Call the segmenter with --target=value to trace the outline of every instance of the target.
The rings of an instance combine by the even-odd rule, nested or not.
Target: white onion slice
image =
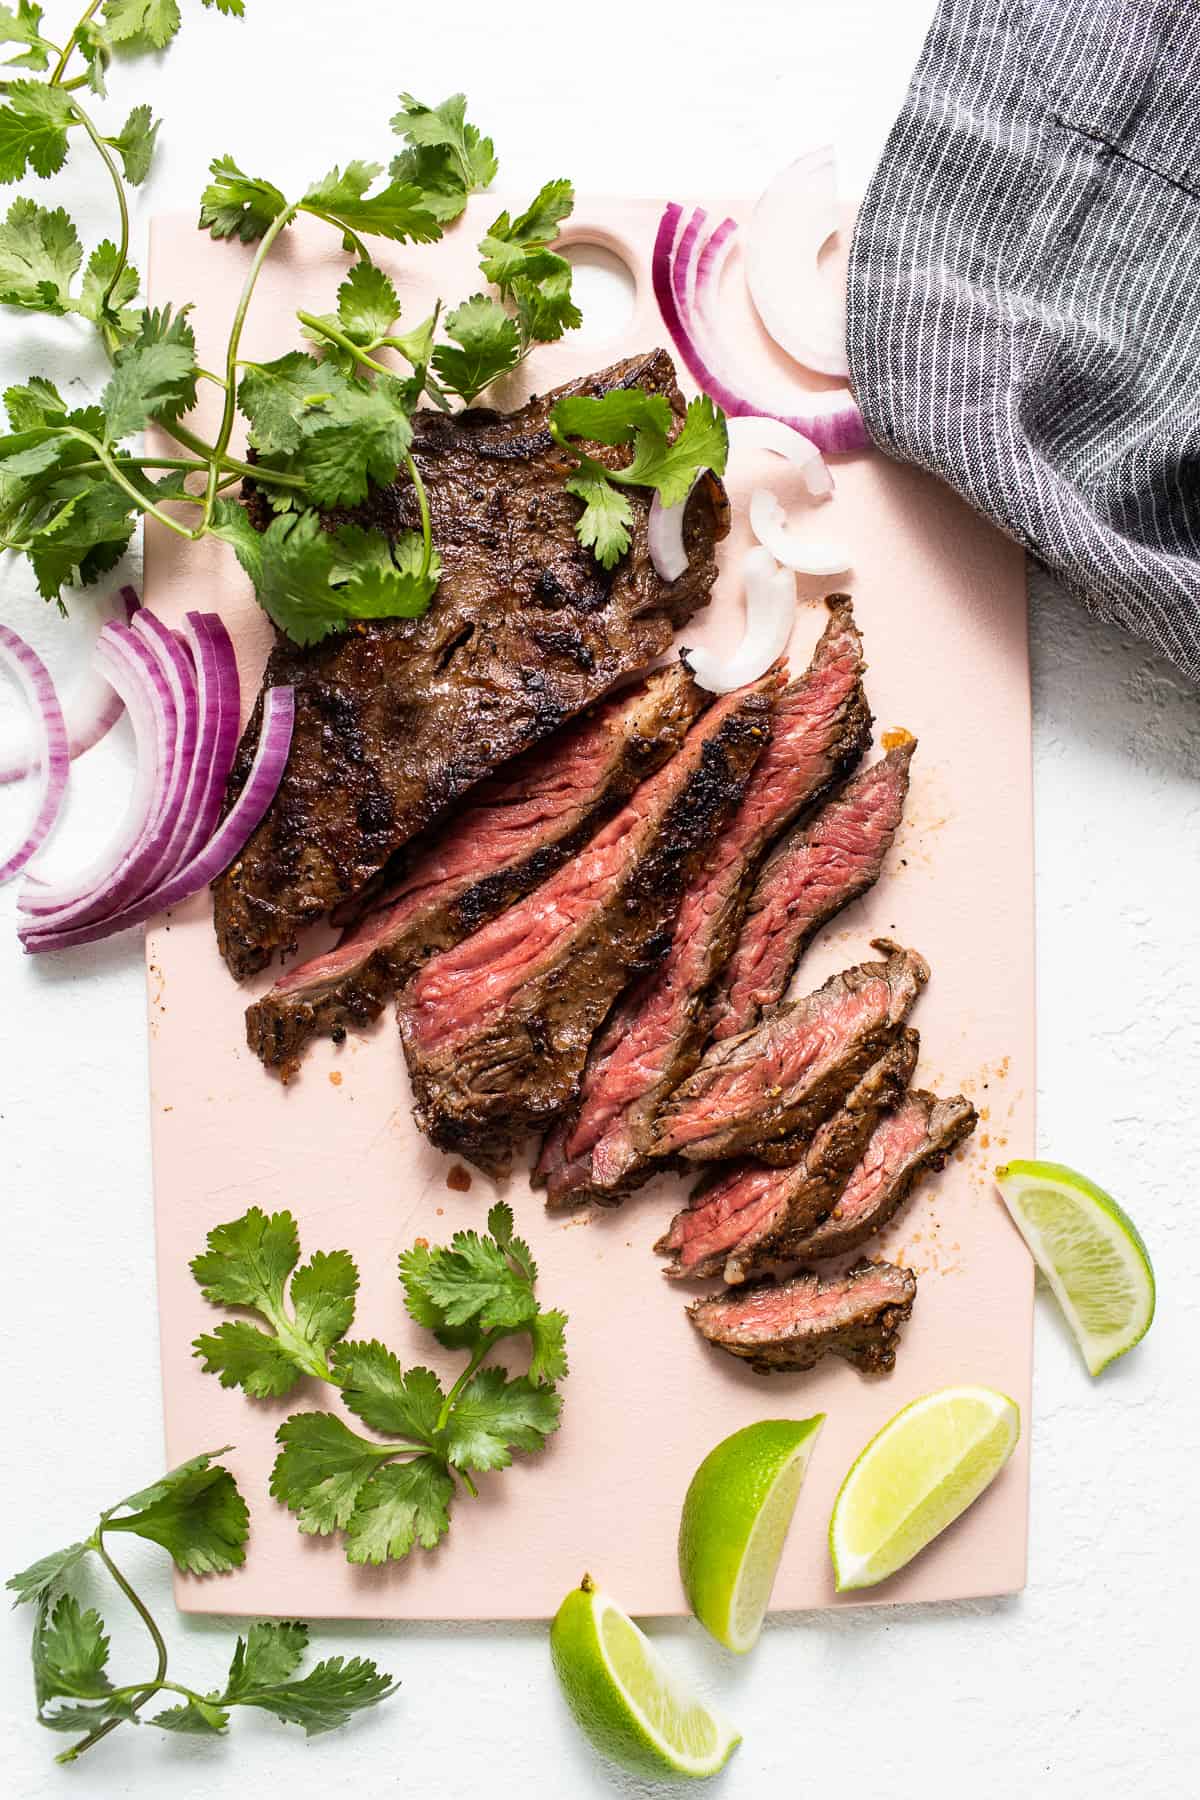
[[[40,791],[34,817],[18,847],[0,865],[0,886],[7,882],[29,862],[48,837],[58,819],[65,796],[70,761],[66,723],[49,671],[37,653],[12,629],[0,621],[0,660],[9,668],[21,688],[33,718],[35,730],[34,752],[40,777]]]
[[[688,503],[697,483],[706,471],[701,470],[697,475],[683,500],[669,508],[662,504],[658,491],[654,491],[649,514],[647,543],[652,564],[660,579],[674,583],[688,568],[688,558],[684,543],[684,522]]]
[[[850,554],[842,547],[827,541],[809,542],[789,528],[784,508],[777,495],[768,489],[758,488],[752,492],[749,509],[750,526],[759,542],[780,564],[799,573],[820,577],[830,576],[847,571],[852,565]]]
[[[763,417],[742,417],[728,420],[728,431],[731,450],[745,451],[759,449],[770,451],[790,461],[800,472],[806,492],[815,500],[827,499],[833,492],[832,476],[820,452],[809,439],[780,420]]]
[[[745,626],[742,640],[733,654],[724,656],[708,649],[688,649],[684,655],[699,687],[722,695],[760,678],[785,651],[794,625],[796,608],[795,578],[790,570],[780,569],[768,551],[759,547],[747,552],[741,569],[745,590]]]
[[[776,344],[806,368],[831,376],[847,377],[845,293],[821,275],[818,265],[819,252],[839,228],[834,151],[825,145],[786,167],[768,186],[756,206],[746,238],[746,280],[762,324]]]

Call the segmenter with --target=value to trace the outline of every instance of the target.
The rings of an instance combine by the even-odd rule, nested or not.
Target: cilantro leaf
[[[130,1698],[116,1694],[112,1694],[94,1704],[69,1704],[50,1711],[39,1708],[37,1715],[38,1723],[50,1729],[68,1733],[90,1732],[97,1725],[111,1719],[134,1720],[137,1716]]]
[[[523,1375],[510,1381],[501,1367],[481,1367],[456,1400],[446,1426],[446,1454],[452,1466],[470,1470],[488,1470],[510,1466],[513,1450],[532,1451],[541,1448],[547,1436],[557,1429],[562,1402],[552,1388],[538,1385]]]
[[[97,326],[110,353],[114,355],[123,343],[137,336],[142,324],[143,312],[128,305],[138,294],[140,280],[137,270],[127,262],[123,265],[107,301],[105,295],[118,264],[118,252],[115,245],[106,240],[96,246],[88,260],[79,294],[73,303],[74,309]]]
[[[161,121],[153,120],[150,105],[141,104],[132,109],[119,135],[104,140],[117,150],[121,158],[126,178],[132,185],[140,185],[148,175],[153,155],[155,142]]]
[[[240,1701],[243,1695],[254,1688],[287,1680],[299,1666],[308,1645],[309,1637],[307,1626],[301,1622],[260,1623],[251,1625],[245,1639],[238,1638],[228,1675],[223,1699],[230,1702]]]
[[[135,51],[164,49],[180,29],[181,19],[177,0],[105,0],[103,15],[113,42],[122,48]]]
[[[665,439],[675,419],[669,401],[661,393],[652,393],[640,387],[615,388],[600,396],[566,395],[556,403],[553,413],[554,424],[566,436],[577,437],[596,443],[613,446],[629,442],[636,431],[649,430]]]
[[[393,180],[373,194],[367,191],[382,170],[382,165],[355,160],[343,170],[336,166],[308,190],[301,202],[301,209],[331,219],[351,233],[361,232],[398,242],[432,242],[441,236],[441,225],[426,207],[421,190],[413,183]]]
[[[473,1320],[465,1326],[450,1327],[441,1308],[430,1296],[426,1286],[426,1277],[433,1259],[439,1252],[424,1244],[418,1244],[400,1254],[399,1261],[399,1276],[405,1291],[405,1306],[415,1323],[433,1332],[439,1343],[448,1348],[466,1348],[474,1345],[479,1336]]]
[[[185,308],[173,316],[169,307],[144,312],[137,336],[115,355],[112,375],[102,397],[108,442],[114,442],[141,430],[151,419],[176,420],[195,404],[197,378],[194,335]]]
[[[215,239],[237,236],[242,242],[251,242],[261,238],[276,217],[287,210],[287,201],[280,190],[267,181],[246,176],[230,155],[215,157],[209,167],[214,180],[203,190],[198,225]]]
[[[392,129],[410,145],[393,160],[390,172],[393,179],[421,189],[424,207],[441,223],[449,223],[462,214],[468,195],[489,186],[499,168],[491,138],[482,137],[477,128],[465,120],[465,96],[455,94],[433,109],[408,94],[402,94],[400,111],[392,118]]]
[[[195,1735],[221,1734],[229,1724],[229,1713],[224,1707],[206,1698],[195,1696],[176,1706],[167,1708],[150,1717],[147,1722],[164,1730]]]
[[[449,1528],[449,1509],[454,1493],[453,1479],[433,1456],[420,1456],[409,1461],[389,1463],[377,1470],[361,1490],[347,1528],[346,1559],[352,1563],[376,1564],[405,1557],[416,1543],[432,1550]]]
[[[103,1514],[104,1531],[127,1531],[166,1548],[179,1570],[199,1575],[227,1571],[244,1563],[249,1511],[230,1472],[212,1461],[217,1452],[202,1455],[185,1462],[149,1488],[131,1496]]]
[[[90,1552],[92,1546],[81,1542],[44,1556],[6,1581],[6,1588],[16,1594],[14,1605],[39,1602],[45,1599]]]
[[[566,1376],[569,1370],[565,1346],[566,1315],[558,1310],[540,1311],[529,1324],[532,1351],[528,1373],[530,1380],[538,1383],[552,1385]]]
[[[87,84],[92,91],[101,96],[107,93],[105,76],[113,54],[113,43],[111,35],[106,26],[97,18],[83,20],[75,27],[76,44],[87,65]]]
[[[244,0],[202,0],[202,4],[208,9],[215,7],[220,14],[240,18],[244,17]]]
[[[50,1698],[98,1699],[109,1693],[112,1685],[105,1672],[109,1653],[109,1644],[101,1617],[94,1609],[82,1610],[73,1595],[63,1594],[50,1612],[45,1608],[34,1642],[34,1671],[39,1706]]]
[[[475,295],[448,314],[445,323],[446,331],[460,348],[440,344],[433,352],[432,363],[440,379],[449,390],[470,404],[480,391],[501,375],[510,372],[518,366],[522,352],[520,333],[516,323],[497,300],[483,295]]]
[[[378,1341],[339,1344],[334,1360],[334,1370],[342,1386],[344,1402],[365,1424],[382,1433],[409,1439],[431,1440],[438,1429],[438,1418],[445,1396],[435,1373],[420,1366],[405,1372],[395,1354]]]
[[[0,302],[60,314],[70,307],[70,286],[82,260],[82,249],[74,224],[63,209],[46,210],[27,198],[15,199],[0,230]]]
[[[565,490],[584,502],[584,510],[576,525],[576,533],[581,544],[592,551],[603,568],[611,570],[630,547],[633,521],[633,509],[628,497],[615,488],[597,464],[590,464],[586,469],[568,478],[564,483]]]
[[[293,1415],[277,1430],[276,1439],[282,1448],[274,1463],[270,1479],[270,1493],[296,1515],[300,1531],[323,1536],[347,1526],[363,1487],[390,1452],[388,1447],[359,1437],[334,1413],[309,1412]]]
[[[26,46],[23,51],[6,59],[6,66],[28,68],[37,72],[48,69],[54,46],[39,34],[44,8],[30,0],[17,0],[16,12],[8,4],[0,5],[0,43],[16,43]]]
[[[401,310],[396,290],[389,276],[373,263],[360,261],[351,268],[338,290],[337,316],[342,330],[355,342],[363,345],[375,343],[389,333]]]
[[[194,1347],[206,1373],[217,1373],[223,1386],[241,1385],[253,1397],[283,1396],[305,1375],[329,1379],[325,1355],[352,1323],[359,1276],[349,1252],[317,1253],[299,1269],[299,1237],[294,1217],[285,1211],[269,1216],[254,1206],[241,1218],[209,1231],[207,1251],[193,1259],[191,1269],[207,1301],[255,1310],[273,1329],[269,1334],[244,1321],[228,1322],[195,1340]],[[240,508],[233,508],[247,530],[257,537]]]
[[[309,1737],[345,1725],[353,1714],[375,1705],[396,1691],[397,1686],[372,1660],[358,1657],[347,1660],[338,1655],[318,1663],[310,1672],[294,1681],[244,1676],[239,1690],[223,1696],[231,1703],[256,1707],[269,1712],[283,1722],[301,1725]],[[256,1630],[293,1629],[288,1627],[255,1627]]]
[[[683,425],[672,442],[658,442],[652,433],[641,432],[635,441],[635,456],[627,467],[615,473],[615,478],[632,485],[654,486],[664,506],[673,506],[685,500],[698,474],[706,468],[719,475],[724,473],[728,452],[728,434],[724,415],[707,396],[698,396],[689,403]]]
[[[39,176],[47,177],[57,172],[65,161],[68,147],[67,132],[78,120],[69,94],[59,87],[23,79],[8,82],[4,96],[7,104],[0,108],[0,184],[19,180],[30,166]]]
[[[408,1256],[401,1259],[402,1274],[419,1285],[423,1296],[437,1308],[442,1322],[449,1328],[474,1323],[477,1333],[520,1330],[537,1312],[537,1303],[528,1280],[519,1271],[513,1269],[504,1250],[493,1240],[468,1231],[456,1233],[449,1248],[432,1251],[419,1273]]]
[[[19,433],[30,428],[64,422],[68,407],[52,383],[45,378],[34,376],[25,385],[15,385],[5,390],[3,398],[12,430]]]
[[[112,481],[79,476],[56,483],[47,496],[52,506],[29,541],[27,553],[37,578],[39,592],[47,599],[57,598],[65,585],[88,586],[114,567],[126,549],[133,532],[133,500]],[[81,459],[88,454],[83,446],[75,445]]]
[[[295,452],[304,434],[317,428],[324,418],[319,406],[332,398],[331,375],[315,359],[299,351],[292,351],[272,362],[252,365],[244,374],[238,390],[238,403],[249,422],[249,439],[256,449],[268,454]]]
[[[502,296],[515,302],[524,347],[534,342],[553,342],[583,321],[572,299],[572,269],[568,262],[549,248],[561,222],[573,209],[574,191],[570,181],[558,180],[545,184],[529,207],[514,220],[506,210],[496,219],[480,244],[482,273],[500,288]]]

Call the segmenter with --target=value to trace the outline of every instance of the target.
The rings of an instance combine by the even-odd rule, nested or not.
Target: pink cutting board
[[[790,466],[766,454],[737,460],[728,480],[739,521],[752,486],[768,479],[805,531],[848,543],[878,732],[901,725],[920,737],[907,816],[879,887],[833,923],[804,959],[804,988],[866,954],[870,937],[884,931],[927,955],[934,976],[918,1007],[922,1085],[973,1097],[983,1122],[967,1148],[918,1195],[878,1247],[916,1269],[921,1287],[892,1375],[868,1380],[832,1357],[807,1375],[764,1378],[702,1344],[682,1316],[687,1293],[664,1282],[651,1247],[684,1189],[663,1178],[613,1213],[549,1219],[521,1175],[502,1188],[541,1264],[540,1294],[571,1315],[563,1426],[546,1452],[482,1480],[479,1500],[460,1499],[442,1547],[380,1570],[349,1567],[337,1541],[305,1538],[267,1492],[275,1428],[291,1410],[335,1404],[315,1387],[281,1403],[254,1403],[201,1373],[189,1344],[224,1315],[204,1303],[187,1267],[209,1228],[254,1204],[297,1214],[304,1251],[349,1247],[363,1274],[355,1335],[383,1337],[402,1357],[453,1372],[458,1361],[407,1320],[396,1275],[396,1254],[420,1235],[434,1242],[482,1219],[497,1190],[475,1171],[468,1194],[447,1187],[452,1164],[417,1135],[393,1018],[339,1049],[320,1041],[289,1089],[267,1076],[244,1045],[242,1009],[263,984],[236,988],[216,955],[207,896],[179,907],[147,937],[153,1135],[166,1435],[170,1462],[225,1443],[253,1515],[247,1564],[236,1576],[177,1583],[184,1611],[368,1618],[547,1618],[586,1568],[637,1615],[684,1611],[674,1552],[680,1504],[696,1463],[725,1434],[757,1418],[827,1414],[777,1578],[776,1609],[837,1606],[824,1536],[836,1488],[862,1445],[906,1401],[950,1382],[989,1383],[1018,1400],[1026,1430],[1014,1461],[970,1514],[867,1603],[959,1598],[1012,1592],[1025,1581],[1033,1281],[1029,1260],[988,1182],[997,1159],[1034,1150],[1034,973],[1030,703],[1022,555],[934,481],[874,453],[836,463],[837,496],[818,514],[804,510]],[[613,249],[633,270],[637,292],[627,328],[604,342],[580,334],[535,355],[513,399],[666,340],[650,289],[649,256],[660,203],[607,200],[581,204],[570,237]],[[192,551],[152,529],[147,542],[147,599],[173,621],[188,607],[219,608],[238,642],[247,709],[255,693],[270,632],[232,555],[210,542]],[[151,292],[156,303],[191,294],[201,363],[216,365],[250,252],[201,237],[190,220],[169,218],[153,230]],[[333,231],[299,225],[267,266],[243,338],[243,356],[271,358],[292,342],[294,309],[328,310],[346,264]],[[437,247],[382,252],[410,321],[477,288],[474,243],[502,202],[489,196]],[[731,640],[741,629],[737,566],[749,533],[740,521],[722,551],[723,575],[708,615],[687,628],[688,642]],[[735,258],[725,284],[731,330],[748,358],[772,370]],[[820,582],[802,582],[792,661],[803,668],[824,620]]]

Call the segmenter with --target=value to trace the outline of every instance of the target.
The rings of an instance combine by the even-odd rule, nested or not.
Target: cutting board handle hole
[[[572,344],[600,345],[620,336],[628,329],[638,305],[638,281],[630,264],[605,233],[603,242],[597,237],[577,237],[557,247],[573,267],[573,295],[583,315],[583,326],[571,335]]]

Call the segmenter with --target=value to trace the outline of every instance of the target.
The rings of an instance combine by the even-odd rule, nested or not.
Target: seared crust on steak
[[[679,905],[707,849],[740,799],[752,769],[769,736],[770,709],[779,678],[773,673],[717,702],[692,729],[682,749],[564,869],[492,923],[424,966],[400,1001],[399,1016],[420,1126],[437,1146],[470,1158],[491,1174],[507,1170],[515,1147],[532,1131],[545,1128],[574,1095],[592,1036],[628,980],[646,971],[664,951]]]
[[[695,1162],[719,1160],[737,1154],[759,1155],[759,1145],[811,1133],[828,1118],[895,1038],[930,974],[922,956],[881,938],[873,943],[887,961],[864,963],[836,975],[807,997],[776,1009],[757,1029],[711,1046],[695,1073],[676,1090],[659,1118],[654,1137],[655,1152]]]
[[[715,544],[728,527],[723,490],[711,479],[696,486],[685,519],[686,573],[668,585],[654,571],[647,546],[648,490],[628,490],[634,516],[631,550],[606,572],[574,536],[581,503],[564,490],[565,463],[546,426],[559,395],[640,385],[666,394],[680,417],[685,409],[669,355],[658,349],[558,389],[507,415],[478,408],[453,415],[424,410],[415,415],[412,451],[427,492],[444,575],[424,618],[367,621],[307,649],[280,638],[268,662],[263,687],[284,683],[296,688],[295,727],[285,776],[269,811],[235,862],[215,883],[214,922],[221,953],[239,980],[294,946],[298,932],[362,889],[399,849],[479,780],[537,742],[668,648],[673,631],[707,601],[716,575]],[[418,524],[413,492],[407,480],[374,493],[350,518],[398,533]],[[230,803],[244,782],[258,738],[261,693],[230,777]],[[599,455],[620,460],[627,451],[600,450]]]
[[[348,1028],[367,1026],[428,957],[461,941],[552,875],[635,790],[679,748],[688,728],[708,700],[681,662],[607,701],[476,787],[445,825],[435,825],[410,846],[389,887],[331,951],[289,970],[246,1013],[247,1041],[266,1066],[277,1068],[288,1081],[308,1041],[316,1035],[344,1036]]]
[[[764,1282],[697,1301],[686,1310],[693,1325],[714,1346],[746,1361],[759,1374],[810,1370],[825,1354],[839,1354],[863,1373],[885,1372],[894,1366],[900,1327],[910,1316],[917,1289],[915,1273],[892,1264],[861,1261],[845,1275],[823,1280],[814,1272],[805,1272],[784,1283]]]

